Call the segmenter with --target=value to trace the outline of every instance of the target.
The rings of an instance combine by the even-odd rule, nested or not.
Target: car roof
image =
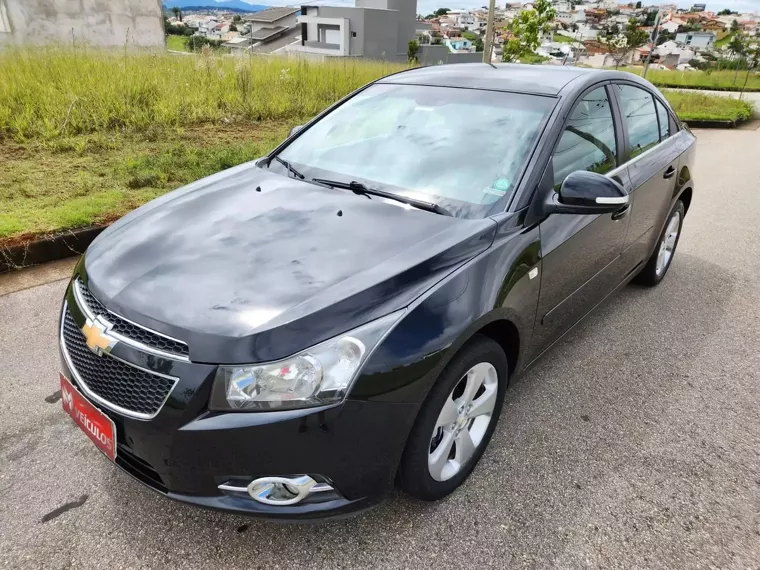
[[[500,64],[491,65],[484,63],[462,63],[458,64],[438,65],[411,69],[382,78],[379,83],[409,84],[459,87],[528,93],[540,95],[556,96],[570,83],[580,77],[584,78],[580,83],[584,85],[607,79],[618,79],[637,80],[636,76],[628,73],[567,66],[542,65]]]

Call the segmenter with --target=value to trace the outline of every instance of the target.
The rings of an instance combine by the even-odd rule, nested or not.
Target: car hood
[[[321,187],[265,171],[250,163],[207,178],[166,195],[130,213],[97,237],[86,253],[82,278],[103,304],[117,314],[188,343],[191,361],[223,363],[259,362],[281,358],[405,306],[463,262],[490,246],[495,225],[491,219],[466,220],[400,206],[394,202]]]

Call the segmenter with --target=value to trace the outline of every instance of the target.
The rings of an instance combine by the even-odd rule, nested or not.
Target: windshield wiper
[[[366,195],[373,195],[390,199],[410,205],[416,208],[448,216],[452,215],[447,209],[437,204],[423,201],[369,187],[357,181],[345,182],[316,178],[311,181],[335,188],[340,188],[350,190],[357,194]]]
[[[267,168],[271,163],[272,159],[277,160],[281,164],[291,173],[296,177],[303,180],[306,177],[302,174],[287,161],[283,159],[276,155],[271,157],[270,157],[267,163]]]

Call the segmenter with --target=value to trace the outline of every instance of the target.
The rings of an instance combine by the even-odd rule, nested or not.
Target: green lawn
[[[186,57],[164,54],[109,51],[41,49],[19,50],[11,48],[0,52],[0,247],[39,235],[109,222],[148,200],[204,176],[263,155],[285,137],[292,125],[302,123],[342,96],[376,78],[406,68],[400,65],[337,57],[325,63],[264,58],[241,59],[209,55]],[[750,116],[746,103],[717,97],[669,92],[665,94],[683,119],[740,119]],[[538,61],[544,58],[526,56],[522,61]]]
[[[713,121],[739,121],[748,120],[752,115],[752,106],[745,101],[724,97],[707,95],[699,93],[690,93],[667,90],[663,92],[680,118],[686,121],[692,120]]]
[[[553,33],[553,40],[554,42],[565,43],[576,43],[574,39],[570,37],[560,34],[555,33],[554,35]]]
[[[0,244],[5,240],[11,243],[24,236],[49,233],[111,221],[143,203],[177,187],[219,171],[264,155],[288,135],[291,124],[280,122],[260,122],[218,126],[209,125],[186,129],[163,129],[141,134],[103,133],[65,137],[50,141],[0,142],[0,204]]]
[[[168,35],[166,38],[166,45],[168,50],[189,52],[186,46],[186,36],[172,35]]]
[[[739,91],[744,83],[746,71],[739,71],[738,75],[732,70],[713,71],[709,73],[701,71],[672,71],[649,69],[646,79],[660,87],[690,88],[695,89]],[[760,74],[756,72],[750,72],[745,91],[760,91]],[[625,71],[641,75],[643,71],[643,67],[626,67]]]
[[[720,48],[728,45],[733,37],[735,33],[728,33],[727,35],[720,39],[715,41],[713,45],[717,48]]]

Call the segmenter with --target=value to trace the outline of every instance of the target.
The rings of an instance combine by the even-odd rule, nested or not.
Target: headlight
[[[403,314],[403,309],[376,320],[283,360],[269,363],[240,366],[220,366],[216,374],[210,404],[211,410],[270,410],[314,406],[342,401],[364,362],[383,336]]]

